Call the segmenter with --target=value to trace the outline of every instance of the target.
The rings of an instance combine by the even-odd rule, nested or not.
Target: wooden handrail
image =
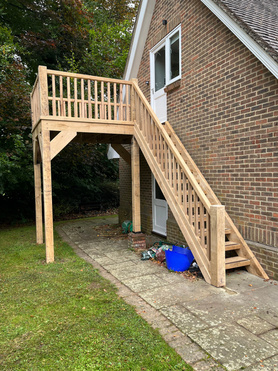
[[[211,204],[210,202],[192,174],[188,166],[183,159],[177,149],[173,144],[173,143],[164,127],[160,122],[157,116],[151,107],[149,103],[140,89],[136,83],[133,84],[134,88],[144,105],[147,109],[149,114],[153,120],[155,124],[161,132],[167,144],[171,149],[177,160],[177,161],[184,170],[187,177],[193,186],[195,191],[196,191],[198,196],[202,202],[205,208],[209,211]]]
[[[128,85],[132,85],[132,81],[118,79],[101,77],[97,76],[83,74],[66,72],[62,71],[52,70],[48,69],[47,71],[48,75],[53,75],[57,76],[70,77],[80,79],[89,80],[109,82],[115,83]]]

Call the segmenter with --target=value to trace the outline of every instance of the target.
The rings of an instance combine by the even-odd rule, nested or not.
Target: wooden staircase
[[[32,125],[36,210],[36,225],[37,243],[43,243],[43,209],[44,215],[46,254],[46,263],[54,262],[51,163],[52,159],[72,140],[83,142],[83,135],[92,143],[98,142],[120,144],[133,142],[132,147],[131,164],[133,176],[132,188],[134,223],[134,231],[141,231],[140,214],[139,153],[140,148],[165,197],[170,208],[199,266],[206,281],[218,287],[226,285],[226,270],[244,266],[249,272],[264,278],[268,278],[264,271],[203,176],[168,122],[162,125],[138,86],[137,80],[126,81],[50,70],[40,65],[35,85],[31,94],[32,116]],[[120,147],[123,158],[126,152]],[[43,186],[43,204],[42,199],[42,184]]]
[[[199,266],[206,281],[218,287],[225,285],[226,279],[225,271],[232,268],[244,267],[251,273],[266,279],[268,277],[232,221],[187,151],[169,123],[161,124],[135,81],[132,94],[135,124],[134,135],[144,156],[160,187],[183,234]]]

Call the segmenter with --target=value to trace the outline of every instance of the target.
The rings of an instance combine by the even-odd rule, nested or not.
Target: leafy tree
[[[117,0],[2,0],[0,11],[0,204],[0,218],[7,218],[8,213],[14,211],[19,218],[33,216],[34,204],[33,177],[30,111],[30,93],[39,65],[44,65],[51,69],[60,69],[108,77],[121,77],[123,72],[130,42],[134,18],[138,1]],[[82,203],[95,201],[104,206],[108,198],[113,205],[117,204],[117,164],[106,159],[106,145],[97,146],[72,144],[54,159],[52,164],[53,174],[53,195],[56,215],[78,209]]]
[[[57,68],[57,63],[63,65],[66,57],[70,57],[73,51],[77,59],[82,59],[84,53],[88,48],[89,44],[88,33],[88,28],[92,21],[92,15],[88,13],[83,5],[82,1],[76,0],[39,0],[35,1],[29,0],[3,0],[1,19],[2,23],[7,25],[11,28],[15,43],[21,47],[20,54],[23,61],[28,67],[30,75],[30,80],[33,84],[38,65],[45,65],[49,68]]]

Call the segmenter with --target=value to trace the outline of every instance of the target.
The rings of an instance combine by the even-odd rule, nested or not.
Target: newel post
[[[138,79],[136,78],[132,78],[131,80],[132,84],[131,97],[131,121],[133,121],[136,119],[136,115],[135,98],[135,93],[134,86],[135,84],[138,85]]]
[[[47,67],[43,66],[39,66],[38,71],[39,77],[40,97],[40,108],[41,106],[40,115],[43,116],[47,116],[49,115],[48,96],[48,91],[47,72]]]
[[[225,255],[225,207],[222,205],[212,205],[210,208],[210,232],[211,254],[211,284],[217,287],[221,287],[226,285]]]

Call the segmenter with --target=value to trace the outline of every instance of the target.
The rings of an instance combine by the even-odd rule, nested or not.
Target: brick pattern
[[[134,233],[132,232],[128,234],[128,248],[137,250],[141,249],[146,250],[146,238],[145,234],[141,233]]]
[[[266,246],[261,244],[257,244],[251,241],[247,241],[248,244],[257,258],[260,262],[265,271],[269,276],[269,277],[273,279],[278,280],[278,250],[275,248]]]
[[[119,162],[119,166],[120,188],[120,197],[119,218],[119,222],[122,224],[123,221],[128,220],[132,220],[132,210],[131,206],[132,204],[131,181],[131,168],[124,160],[120,158]],[[128,145],[125,149],[129,149]]]
[[[278,116],[278,81],[227,28],[198,0],[183,0],[174,2],[157,0],[138,75],[139,86],[150,101],[150,87],[145,82],[150,80],[149,51],[153,45],[154,40],[158,40],[163,33],[162,19],[167,19],[169,25],[175,19],[181,19],[182,35],[182,76],[179,88],[168,91],[167,98],[168,120],[171,124],[218,197],[224,205],[245,239],[271,246],[278,247],[278,193],[277,189],[278,173],[277,126]],[[169,213],[168,228],[168,240],[175,240],[178,233]],[[273,266],[272,271],[278,272],[278,267]],[[149,214],[151,214],[151,203],[149,203]],[[142,198],[146,197],[142,189]]]

